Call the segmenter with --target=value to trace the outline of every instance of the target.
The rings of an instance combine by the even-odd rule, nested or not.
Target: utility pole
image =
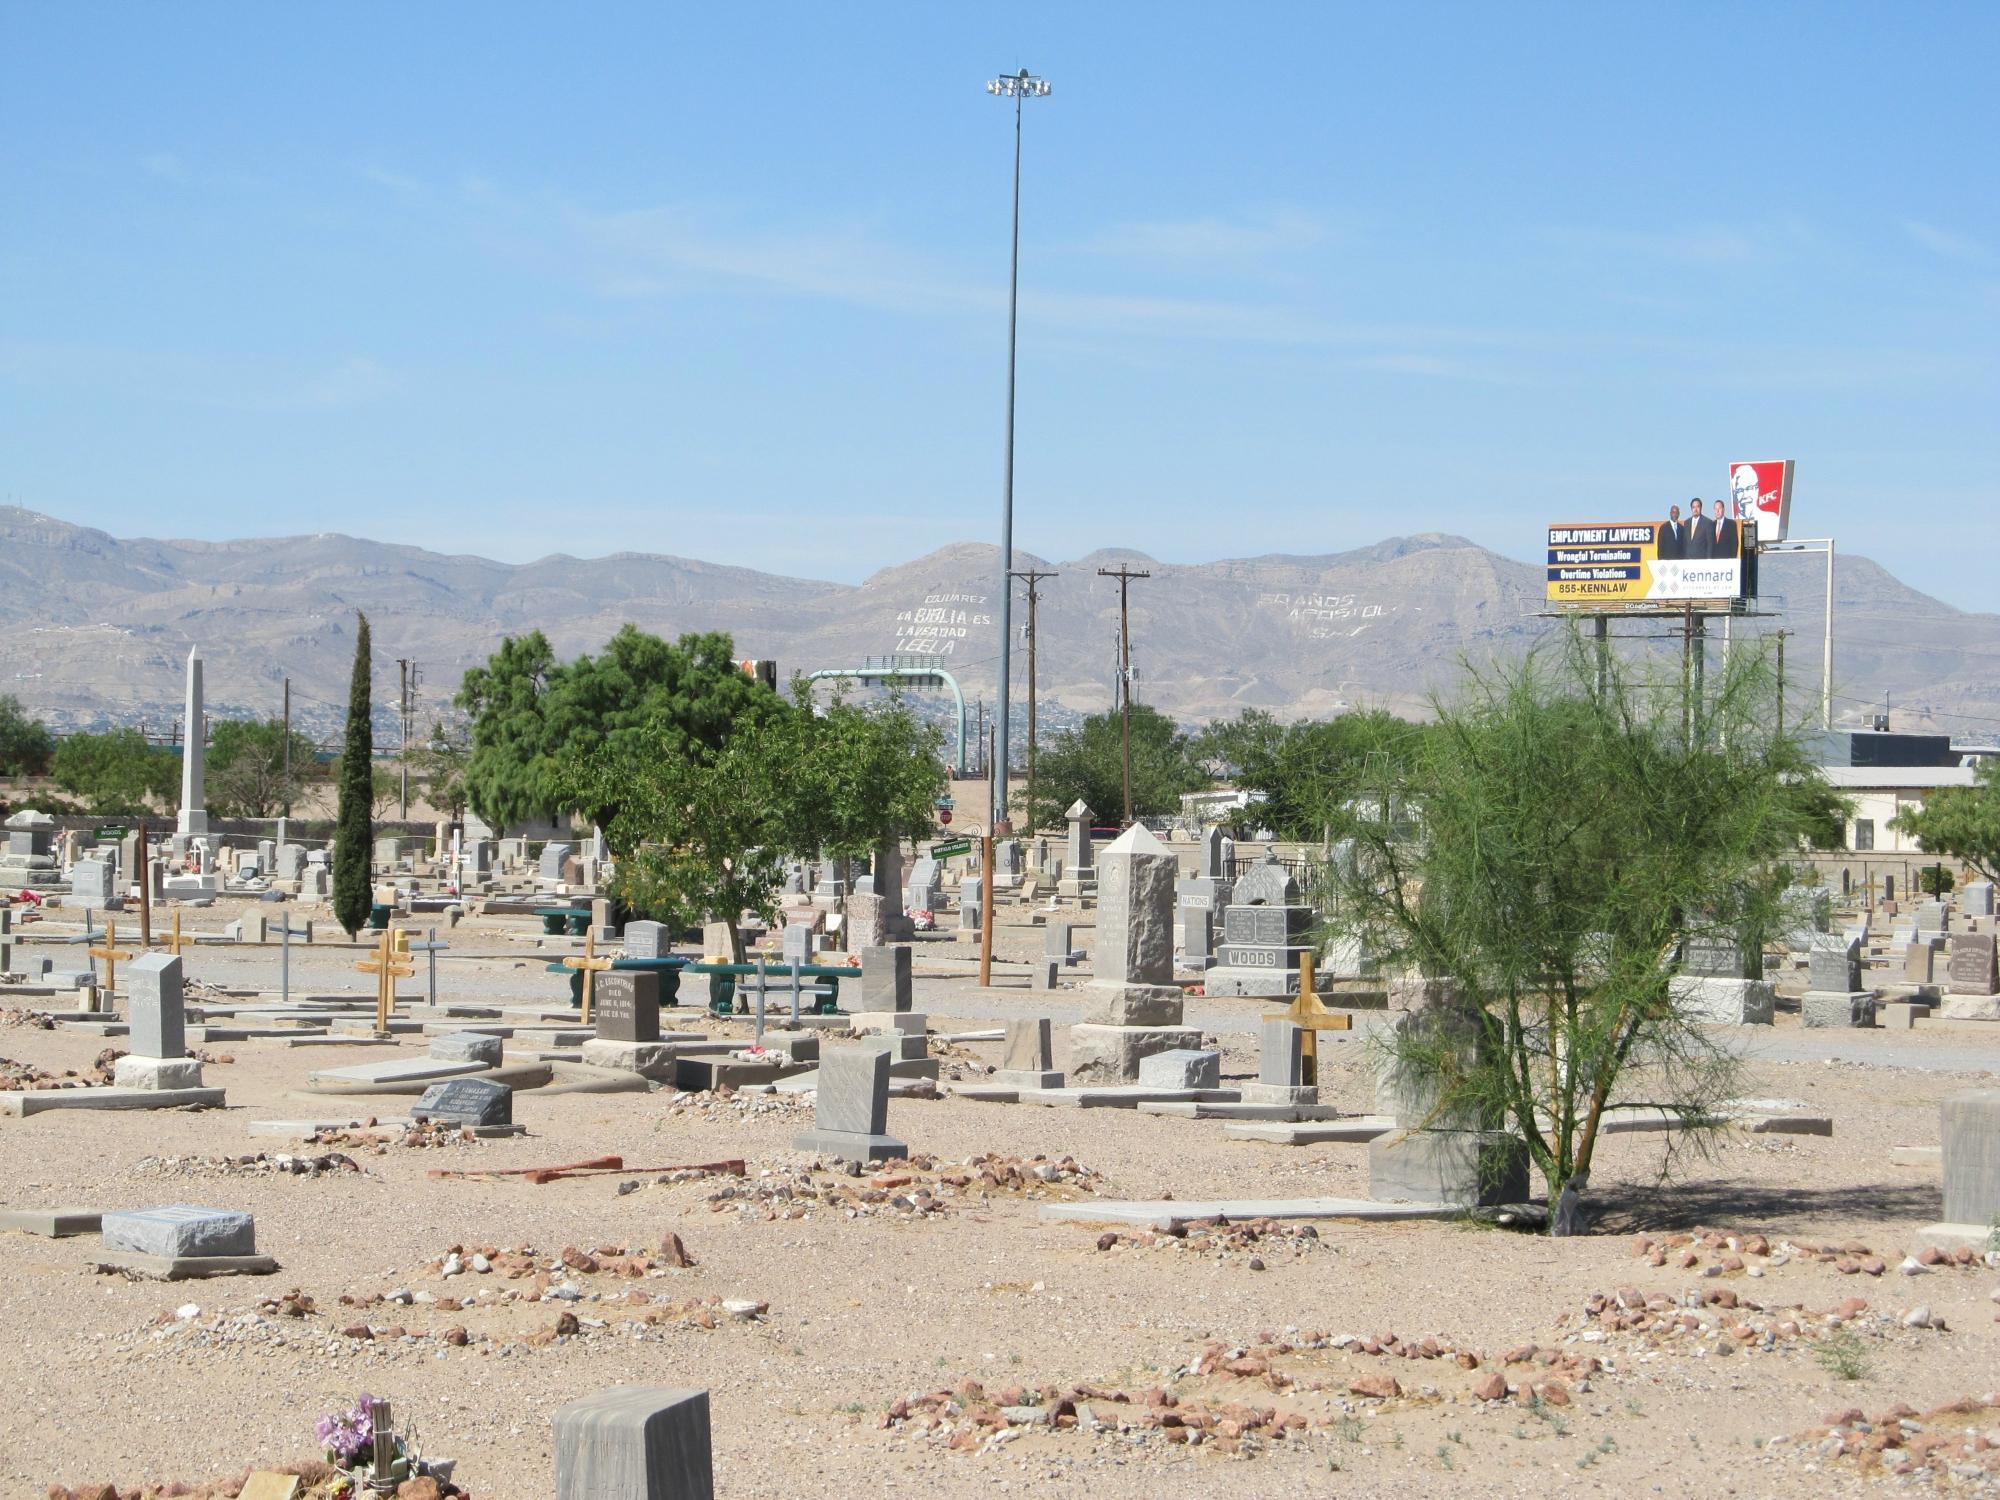
[[[1777,679],[1776,692],[1776,717],[1778,730],[1782,733],[1784,728],[1785,666],[1785,641],[1790,632],[1782,628],[1776,632],[1776,675]]]
[[[1122,737],[1123,771],[1123,826],[1129,827],[1133,821],[1131,775],[1130,734],[1131,712],[1131,660],[1129,626],[1129,583],[1134,580],[1151,578],[1150,571],[1132,570],[1122,565],[1118,569],[1099,568],[1098,576],[1117,577],[1120,585],[1120,695],[1123,709]]]
[[[408,779],[407,754],[409,707],[409,690],[410,660],[398,658],[400,680],[400,739],[399,746],[401,819],[408,820]]]
[[[1028,666],[1027,729],[1027,801],[1032,824],[1036,781],[1037,725],[1037,605],[1039,598],[1038,582],[1060,576],[1051,571],[1017,570],[1009,576],[1026,582]]]
[[[283,681],[283,796],[284,816],[288,819],[292,809],[291,720],[291,700],[290,679],[287,675]]]

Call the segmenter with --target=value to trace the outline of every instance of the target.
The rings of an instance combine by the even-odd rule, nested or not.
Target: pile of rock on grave
[[[1858,1407],[1830,1413],[1821,1424],[1792,1436],[1772,1438],[1763,1448],[1767,1456],[1792,1456],[1816,1467],[1835,1462],[1867,1473],[1921,1476],[1937,1480],[1990,1483],[2000,1475],[2000,1389],[1921,1412],[1900,1401],[1871,1417]]]
[[[1096,1193],[1102,1176],[1067,1156],[1054,1160],[1039,1156],[1028,1160],[990,1153],[959,1163],[941,1162],[927,1155],[893,1159],[865,1178],[859,1162],[842,1162],[830,1168],[820,1163],[793,1175],[773,1175],[740,1185],[725,1185],[707,1196],[711,1212],[734,1209],[770,1221],[807,1219],[816,1210],[831,1210],[850,1218],[879,1216],[918,1218],[949,1212],[956,1202],[984,1203],[997,1196],[1067,1200]]]

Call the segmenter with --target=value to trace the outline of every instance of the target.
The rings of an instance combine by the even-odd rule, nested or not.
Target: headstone
[[[928,856],[921,856],[913,862],[909,879],[905,889],[906,910],[937,912],[943,907],[941,866],[937,860]]]
[[[566,843],[551,841],[543,846],[538,867],[539,878],[544,881],[559,882],[563,880],[564,863],[572,851],[572,846]]]
[[[869,947],[862,950],[861,993],[860,1010],[907,1012],[912,1009],[912,951],[907,945]]]
[[[876,851],[873,871],[862,879],[846,899],[847,947],[849,952],[909,940],[914,934],[913,922],[904,909],[900,845],[894,840],[885,839]]]
[[[1022,852],[1020,841],[1011,837],[996,840],[994,848],[995,891],[1019,889],[1023,881]]]
[[[394,872],[401,855],[401,840],[392,836],[380,836],[374,840],[373,859],[375,867]]]
[[[1052,1022],[1046,1018],[1009,1020],[1006,1028],[1001,1067],[991,1078],[998,1085],[1034,1088],[1052,1088],[1061,1086],[1062,1074],[1053,1067]]]
[[[1983,1234],[2000,1219],[2000,1089],[1982,1089],[1948,1096],[1941,1105],[1944,1222],[1972,1227]]]
[[[1931,899],[1920,903],[1917,908],[1917,925],[1919,933],[1942,933],[1946,931],[1948,918],[1946,904],[1941,900]]]
[[[126,1051],[137,1058],[186,1059],[182,963],[179,957],[161,953],[147,953],[134,960],[126,971],[129,1029]]]
[[[475,1062],[487,1067],[499,1067],[503,1058],[503,1038],[488,1034],[468,1031],[441,1034],[431,1038],[428,1050],[430,1057],[442,1061]]]
[[[1988,996],[2000,991],[2000,972],[1996,972],[1996,937],[1989,933],[1959,933],[1951,938],[1948,965],[1948,988],[1952,995]]]
[[[1218,1089],[1220,1085],[1220,1053],[1213,1050],[1189,1049],[1172,1049],[1144,1056],[1139,1063],[1138,1083],[1143,1087],[1177,1090]]]
[[[1227,840],[1221,827],[1210,827],[1204,831],[1201,843],[1200,876],[1208,878],[1219,879],[1227,878],[1224,863],[1224,846]]]
[[[1045,927],[1044,956],[1058,960],[1065,965],[1074,962],[1077,956],[1073,934],[1073,926],[1070,922],[1051,919]]]
[[[1279,1017],[1266,1018],[1260,1025],[1260,1043],[1258,1083],[1266,1087],[1294,1089],[1304,1087],[1303,1028],[1296,1023]]]
[[[0,859],[0,888],[10,892],[22,889],[51,891],[62,883],[58,856],[53,852],[54,818],[33,808],[23,808],[4,820],[7,833],[6,852]]]
[[[1738,979],[1747,977],[1744,970],[1745,956],[1743,944],[1727,935],[1697,934],[1689,937],[1683,945],[1682,973],[1693,977],[1716,977]]]
[[[598,974],[594,982],[592,1020],[599,1039],[631,1043],[650,1043],[659,1041],[660,980],[657,972],[614,969]]]
[[[410,1113],[413,1119],[451,1126],[486,1126],[511,1124],[511,1087],[488,1079],[461,1077],[444,1080],[428,1086]]]
[[[703,956],[729,961],[735,946],[735,924],[729,921],[711,920],[704,924],[703,941]]]
[[[820,862],[818,877],[813,889],[813,899],[817,905],[834,905],[844,899],[847,893],[846,861],[827,858]]]
[[[154,1256],[170,1259],[256,1255],[254,1220],[248,1213],[180,1204],[151,1209],[105,1212],[101,1219],[101,1241],[104,1251]]]
[[[1968,917],[1992,917],[1995,913],[1995,886],[1992,881],[1981,880],[1968,883],[1959,890],[1959,910]]]
[[[1214,964],[1212,912],[1206,909],[1199,909],[1183,906],[1180,911],[1179,927],[1181,935],[1179,960],[1182,966],[1204,970]]]
[[[887,1051],[872,1047],[838,1047],[823,1049],[819,1063],[814,1129],[795,1138],[794,1149],[827,1154],[862,1163],[907,1156],[908,1146],[885,1133],[891,1058]]]
[[[709,1403],[707,1391],[620,1385],[560,1408],[554,1418],[555,1500],[713,1500]]]
[[[802,863],[794,861],[787,864],[784,889],[787,895],[803,895],[807,893],[807,878],[805,869]]]
[[[303,846],[295,844],[280,845],[276,853],[274,868],[279,879],[285,881],[298,881],[306,864],[306,851]]]
[[[1092,825],[1096,815],[1082,798],[1078,798],[1065,813],[1069,825],[1063,863],[1063,873],[1057,889],[1061,895],[1074,898],[1089,894],[1096,877]]]
[[[983,876],[969,876],[961,883],[959,899],[959,926],[961,930],[979,931],[983,920]]]
[[[650,920],[636,920],[627,922],[623,935],[625,955],[630,958],[656,958],[667,956],[671,949],[671,938],[666,924]]]
[[[1296,882],[1282,865],[1266,859],[1238,877],[1222,919],[1222,941],[1216,946],[1215,965],[1207,971],[1204,988],[1208,996],[1286,997],[1299,993],[1299,961],[1313,950],[1311,941],[1316,919],[1313,909],[1300,901]]]
[[[10,974],[16,972],[14,965],[14,949],[12,925],[13,915],[11,907],[0,905],[0,974]]]
[[[259,869],[267,874],[275,870],[277,846],[273,840],[265,839],[257,843],[257,857]],[[136,861],[126,868],[137,869]]]
[[[1824,935],[1814,940],[1809,951],[1809,988],[1815,991],[1846,994],[1862,990],[1859,942],[1848,936]]]
[[[791,924],[782,929],[781,942],[781,955],[784,963],[805,965],[813,962],[813,932],[809,926],[802,924]]]
[[[1801,1025],[1807,1028],[1871,1028],[1875,1024],[1876,998],[1868,991],[1840,992],[1810,990],[1801,997]]]
[[[307,863],[299,880],[299,896],[302,901],[326,901],[330,890],[330,872],[324,864]]]
[[[198,647],[192,647],[187,658],[182,753],[182,791],[176,827],[178,835],[184,837],[204,835],[208,830],[204,796],[205,719],[203,713],[203,661]]]
[[[1074,1083],[1106,1082],[1127,1083],[1137,1080],[1142,1059],[1155,1053],[1198,1045],[1199,1032],[1182,1026],[1185,1000],[1172,979],[1172,901],[1178,862],[1143,825],[1133,825],[1103,851],[1096,864],[1098,911],[1092,980],[1083,990],[1082,1020],[1071,1029],[1070,1079]]]
[[[1062,964],[1060,960],[1048,958],[1034,960],[1031,966],[1030,979],[1030,989],[1037,991],[1053,991],[1060,988]]]
[[[82,860],[73,866],[70,873],[71,897],[77,905],[87,910],[119,909],[123,903],[116,894],[114,869],[109,863],[101,860]]]
[[[1904,978],[1907,983],[1918,985],[1931,985],[1939,982],[1936,961],[1942,947],[1942,939],[1931,935],[1918,940],[1914,936],[1906,945],[1904,952],[1905,967]]]

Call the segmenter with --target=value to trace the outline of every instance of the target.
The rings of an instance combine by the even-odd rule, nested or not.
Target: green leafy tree
[[[213,724],[205,761],[205,795],[211,810],[226,816],[265,818],[276,816],[291,805],[316,763],[316,749],[306,736],[294,730],[289,735],[290,756],[287,768],[287,730],[281,718],[260,721],[226,720]]]
[[[1237,787],[1263,794],[1251,817],[1286,840],[1317,840],[1326,830],[1329,812],[1357,795],[1372,761],[1386,756],[1403,761],[1413,754],[1427,727],[1406,723],[1381,710],[1358,711],[1329,720],[1280,724],[1266,711],[1252,709],[1233,720],[1210,726],[1195,738],[1194,752],[1211,770],[1232,780]]]
[[[45,725],[28,715],[16,697],[0,694],[0,775],[14,777],[43,775],[47,771],[55,750],[55,740]]]
[[[332,899],[334,916],[350,937],[359,932],[368,919],[372,903],[371,865],[376,784],[372,762],[372,659],[370,630],[366,615],[357,612],[357,633],[343,748],[338,771],[338,794],[333,858]]]
[[[1116,821],[1124,811],[1122,714],[1112,712],[1090,717],[1044,744],[1039,751],[1035,803],[1029,810],[1036,828],[1059,825],[1067,808],[1080,796],[1103,820]],[[1206,787],[1211,780],[1193,739],[1152,706],[1133,704],[1131,715],[1132,804],[1134,817],[1160,816],[1178,811],[1180,795]]]
[[[1502,1126],[1523,1141],[1553,1200],[1567,1184],[1585,1187],[1607,1112],[1626,1103],[1661,1108],[1690,1129],[1661,1139],[1703,1145],[1719,1104],[1739,1087],[1737,1055],[1669,987],[1687,939],[1768,929],[1791,861],[1806,841],[1827,835],[1842,806],[1775,712],[1775,680],[1764,658],[1740,648],[1712,681],[1700,736],[1683,734],[1681,681],[1614,662],[1600,694],[1596,659],[1574,634],[1563,647],[1471,681],[1460,701],[1436,703],[1437,723],[1409,755],[1370,759],[1375,784],[1334,815],[1333,836],[1349,845],[1327,864],[1317,888],[1332,930],[1366,941],[1390,970],[1448,979],[1459,997],[1449,1025],[1400,1027],[1388,1044],[1388,1066],[1434,1104],[1433,1120]],[[1383,805],[1409,816],[1385,821]]]
[[[757,732],[765,752],[774,758],[786,852],[802,858],[852,859],[867,856],[884,841],[918,837],[936,828],[936,804],[947,783],[941,754],[942,730],[921,721],[897,699],[863,707],[837,693],[826,707],[815,709],[804,681],[794,683],[796,710],[760,725]]]
[[[467,747],[441,719],[433,719],[429,729],[409,753],[410,770],[424,785],[426,797],[432,807],[455,822],[461,820],[467,804],[466,772],[468,760]]]
[[[50,773],[60,789],[83,799],[93,813],[109,815],[142,814],[155,804],[171,809],[177,806],[181,760],[172,750],[151,745],[140,730],[130,727],[99,733],[72,734],[60,743],[51,761]]]
[[[588,803],[578,803],[580,782],[557,774],[558,761],[587,762],[600,748],[623,754],[642,737],[668,754],[718,748],[741,720],[762,721],[786,706],[776,692],[737,669],[731,637],[723,633],[687,634],[672,644],[627,624],[597,654],[560,665],[541,631],[506,640],[485,666],[467,672],[456,701],[472,716],[471,750],[465,772],[466,797],[474,812],[496,828],[571,811],[606,829],[617,817],[622,801],[617,783],[598,782]]]
[[[1932,790],[1923,802],[1899,811],[1888,826],[1913,836],[1926,853],[1951,856],[1976,869],[1986,880],[2000,879],[2000,758],[1982,758],[1970,787],[1945,787]]]

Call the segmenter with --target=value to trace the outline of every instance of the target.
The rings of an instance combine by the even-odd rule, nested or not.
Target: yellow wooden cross
[[[172,913],[171,936],[164,942],[164,946],[176,957],[182,956],[183,948],[193,942],[193,938],[184,938],[181,929],[181,912],[177,906]]]
[[[384,929],[375,953],[369,958],[355,963],[356,970],[375,975],[377,979],[377,1036],[389,1035],[389,1021],[393,1006],[395,979],[413,975],[414,966],[406,953],[398,953],[396,929],[392,926]]]
[[[116,986],[116,964],[121,961],[129,961],[135,957],[134,952],[117,950],[114,921],[107,919],[103,947],[87,950],[90,957],[103,960],[105,967],[104,988],[107,994],[114,993]]]
[[[1290,1009],[1265,1018],[1291,1021],[1302,1027],[1302,1084],[1310,1087],[1318,1084],[1316,1033],[1323,1030],[1350,1030],[1352,1024],[1350,1016],[1345,1013],[1328,1010],[1314,989],[1314,965],[1312,955],[1308,952],[1299,957],[1300,992]]]
[[[612,969],[612,960],[607,957],[601,958],[594,956],[594,929],[586,929],[584,953],[581,957],[570,957],[562,960],[564,965],[582,973],[580,1023],[590,1025],[594,988],[594,974]]]

